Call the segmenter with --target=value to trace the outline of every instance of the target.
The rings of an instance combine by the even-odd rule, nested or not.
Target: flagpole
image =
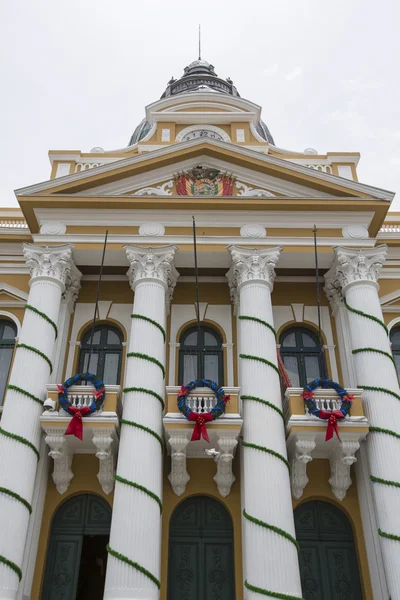
[[[89,351],[89,357],[88,361],[87,372],[90,373],[90,367],[93,351],[93,340],[98,309],[99,296],[100,292],[100,288],[104,263],[105,254],[106,250],[108,234],[108,230],[106,230],[105,239],[104,243],[101,263],[97,288],[96,300],[95,304],[94,315],[91,329],[91,333]]]
[[[193,224],[193,235],[194,253],[195,275],[196,302],[197,322],[197,338],[198,345],[200,344],[201,334],[200,316],[199,295],[198,269],[197,253],[196,230],[195,218],[196,217],[192,216]],[[204,375],[202,361],[200,361],[200,372],[197,378],[202,379]]]
[[[317,239],[317,229],[315,223],[314,225],[313,233],[314,239],[315,270],[316,283],[317,303],[318,325],[318,333],[322,363],[323,371],[323,375],[325,378],[327,373],[326,369],[325,358],[322,335],[321,324],[321,308],[320,293],[319,270],[318,260]]]

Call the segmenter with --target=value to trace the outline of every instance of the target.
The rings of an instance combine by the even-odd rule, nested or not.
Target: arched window
[[[108,385],[120,384],[122,357],[122,347],[123,337],[121,332],[117,327],[108,325],[96,325],[93,337],[93,349],[90,364],[90,372],[95,374]],[[90,350],[91,328],[82,337],[79,361],[79,373],[87,372]]]
[[[0,322],[0,405],[2,405],[4,398],[6,386],[8,379],[15,342],[15,340],[17,333],[17,329],[16,324],[9,320],[3,319]]]
[[[317,378],[325,376],[324,372],[322,352],[321,346],[317,335],[309,329],[302,327],[293,327],[283,332],[280,338],[280,354],[292,385],[294,387],[303,387],[308,383]]]
[[[201,325],[201,327],[194,326],[184,331],[180,339],[178,384],[182,385],[198,378],[204,378],[212,380],[222,385],[224,384],[222,338],[216,330],[209,326]]]
[[[390,339],[392,347],[392,351],[393,355],[396,365],[397,375],[400,380],[400,326],[395,326],[397,327],[392,328],[390,332]]]

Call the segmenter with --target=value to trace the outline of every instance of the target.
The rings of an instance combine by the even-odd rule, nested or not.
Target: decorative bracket
[[[235,479],[232,470],[232,461],[234,457],[234,452],[238,442],[237,437],[239,432],[235,431],[221,431],[218,435],[218,447],[220,452],[215,454],[215,459],[217,463],[217,472],[214,479],[218,486],[218,490],[222,497],[226,497],[230,492]]]
[[[169,440],[169,444],[171,448],[171,471],[168,477],[174,492],[178,497],[185,492],[187,482],[191,479],[186,469],[186,448],[189,442],[189,436],[191,432],[184,433],[180,431],[172,431]]]
[[[343,440],[336,445],[330,456],[331,476],[329,480],[334,495],[341,501],[345,498],[346,493],[352,482],[350,475],[350,467],[357,461],[355,454],[360,447],[358,440]]]
[[[49,456],[54,459],[54,468],[52,476],[54,482],[57,490],[61,494],[65,494],[74,475],[71,469],[72,461],[72,455],[68,449],[68,444],[64,434],[65,432],[65,428],[45,428],[46,436],[45,440],[50,448]]]
[[[292,494],[294,498],[299,499],[302,495],[305,488],[309,481],[307,474],[307,465],[312,459],[311,453],[312,453],[316,446],[315,435],[311,435],[306,437],[298,439],[289,447],[289,456],[291,467],[291,484]]]
[[[116,453],[115,449],[112,445],[114,440],[109,431],[104,429],[93,429],[93,443],[97,449],[96,457],[99,459],[99,464],[100,468],[97,477],[102,488],[105,494],[109,494],[114,488],[115,462],[115,457]]]

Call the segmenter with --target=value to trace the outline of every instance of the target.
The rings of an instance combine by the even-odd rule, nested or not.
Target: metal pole
[[[319,270],[318,262],[317,239],[317,229],[315,223],[314,226],[313,232],[314,238],[314,248],[315,262],[316,282],[317,302],[318,324],[318,334],[320,346],[320,350],[323,370],[323,375],[325,378],[327,373],[326,369],[325,358],[324,352],[322,335],[321,328],[321,312],[320,293]]]
[[[97,315],[99,298],[101,281],[105,255],[108,235],[108,229],[106,232],[103,250],[99,276],[97,288],[96,300],[92,325],[91,330],[91,334],[89,352],[89,357],[87,369],[87,372],[90,373],[90,365],[92,357],[93,349],[93,340],[96,321]]]
[[[194,252],[195,274],[196,301],[197,323],[197,343],[199,347],[201,338],[200,311],[199,302],[199,292],[198,271],[197,252],[196,235],[196,231],[195,218],[196,217],[192,216],[193,224],[193,234]],[[198,373],[198,378],[201,379],[204,377],[203,366],[201,359],[200,362],[200,373]]]

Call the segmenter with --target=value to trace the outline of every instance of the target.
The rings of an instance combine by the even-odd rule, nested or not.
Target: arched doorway
[[[352,529],[349,521],[342,511],[328,502],[316,501],[311,501],[300,505],[294,512],[296,536],[300,546],[300,553],[299,558],[302,588],[304,600],[362,600],[361,586],[356,553]]]
[[[109,538],[111,519],[111,509],[107,502],[98,496],[86,494],[73,497],[59,507],[53,520],[47,556],[42,596],[42,600],[103,600],[107,556],[106,546]]]
[[[231,517],[221,503],[213,499],[203,496],[195,496],[184,501],[177,507],[171,518],[169,538],[168,591],[168,600],[235,600],[234,571],[233,527]]]

